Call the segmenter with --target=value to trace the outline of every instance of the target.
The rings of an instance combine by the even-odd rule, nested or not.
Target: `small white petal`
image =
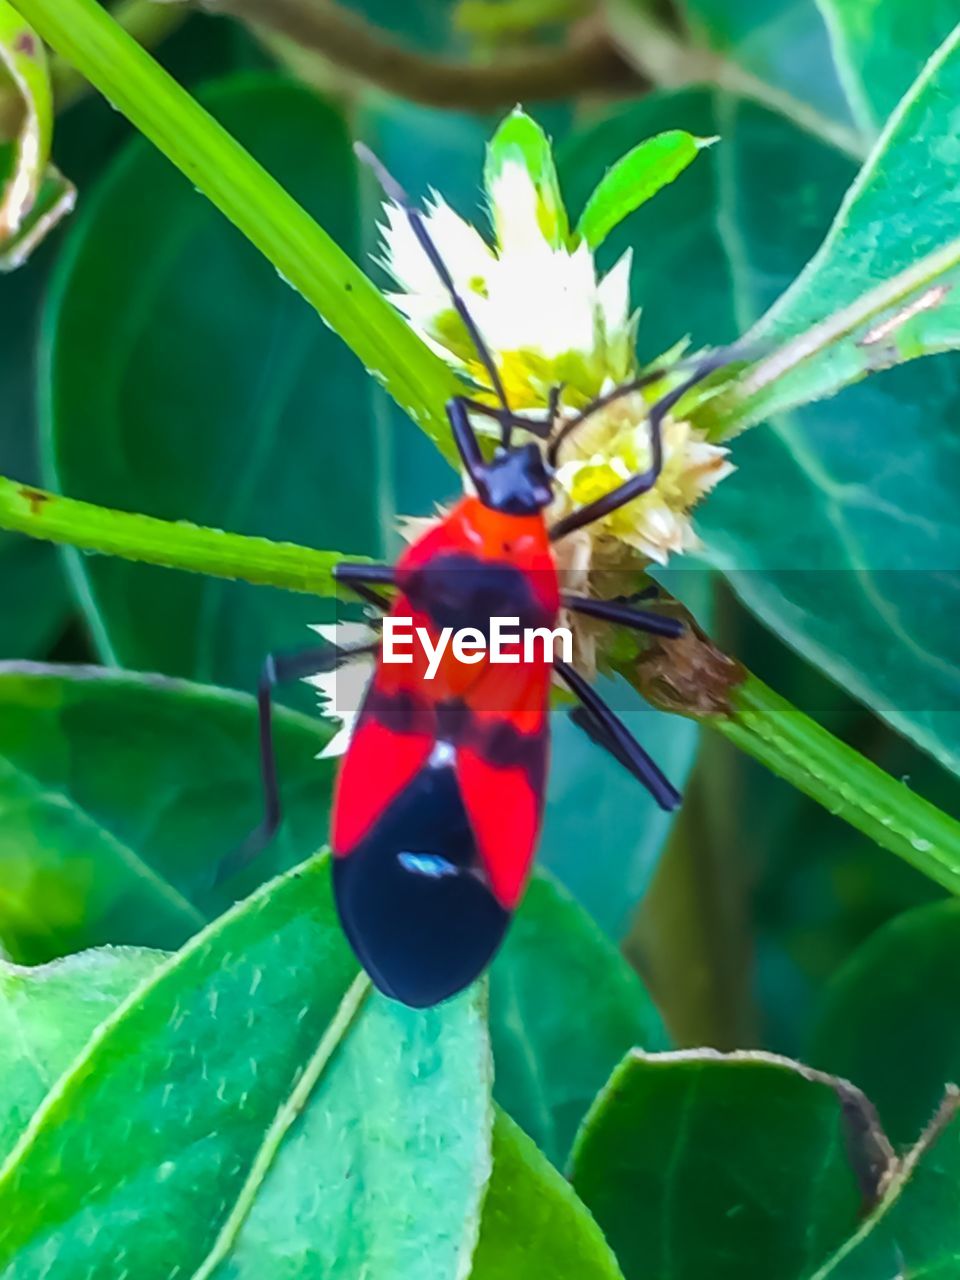
[[[363,654],[345,661],[335,670],[317,673],[304,678],[304,682],[318,690],[321,714],[325,718],[341,721],[341,727],[317,758],[324,759],[342,754],[351,735],[374,664],[371,654]],[[373,643],[377,634],[369,625],[357,622],[338,622],[333,624],[314,624],[309,628],[331,644],[344,648]]]
[[[683,542],[681,550],[684,552],[691,552],[703,549],[704,544],[695,531],[692,524],[688,521],[684,527],[683,536]]]
[[[349,621],[338,621],[331,624],[308,624],[309,629],[313,631],[330,644],[342,647],[372,643],[378,633],[366,623]]]
[[[544,240],[538,217],[539,197],[533,180],[525,165],[517,161],[506,161],[493,181],[491,192],[491,211],[501,254],[522,255],[543,246]]]
[[[647,536],[652,536],[659,544],[670,545],[675,538],[677,521],[673,512],[665,506],[656,506],[648,509],[644,514],[644,526]]]
[[[613,343],[629,326],[631,317],[630,298],[630,278],[632,267],[632,249],[628,249],[602,280],[597,288],[597,299],[607,341]]]
[[[336,758],[345,754],[354,730],[354,718],[348,722],[345,720],[341,727],[330,741],[315,758],[321,760]]]
[[[397,283],[400,291],[388,296],[424,340],[439,354],[462,368],[462,362],[447,351],[438,339],[439,320],[453,310],[452,301],[436,269],[416,236],[404,211],[391,203],[384,206],[386,224],[381,224],[382,246],[381,263]],[[479,304],[482,300],[475,290],[485,290],[487,277],[495,261],[492,251],[475,228],[460,217],[441,199],[433,194],[424,215],[429,234],[450,273],[459,292]]]
[[[427,207],[426,221],[432,239],[457,284],[467,291],[478,282],[483,281],[495,260],[494,253],[474,226],[463,219],[436,193],[431,193],[431,199]]]
[[[381,263],[403,291],[414,294],[434,288],[436,274],[425,255],[404,213],[394,205],[384,205],[385,223],[380,225],[382,241],[382,254]]]

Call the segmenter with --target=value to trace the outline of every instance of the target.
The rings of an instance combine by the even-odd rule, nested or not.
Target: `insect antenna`
[[[555,468],[557,464],[560,449],[570,435],[585,422],[603,409],[637,391],[662,379],[668,371],[662,368],[657,368],[613,389],[607,393],[594,399],[572,418],[566,421],[550,440],[547,455],[549,464]]]
[[[667,414],[693,387],[717,370],[746,358],[744,348],[735,345],[718,349],[694,363],[689,374],[679,385],[656,401],[650,409],[648,417],[651,452],[651,465],[646,471],[635,474],[613,490],[564,517],[550,528],[550,538],[555,541],[609,514],[650,490],[656,484],[663,467],[663,448],[662,423]],[[596,412],[645,385],[664,376],[664,370],[658,370],[616,389],[586,407],[567,427],[572,428],[580,425]],[[554,464],[560,440],[555,440],[548,453],[549,461]],[[565,439],[570,433],[565,429],[558,436]]]
[[[453,305],[465,327],[479,359],[489,377],[491,386],[504,411],[501,420],[501,446],[509,449],[514,417],[496,363],[466,303],[457,289],[450,272],[431,236],[422,213],[413,203],[406,191],[365,144],[358,142],[354,145],[355,155],[373,171],[385,193],[405,214],[416,238],[450,296]]]

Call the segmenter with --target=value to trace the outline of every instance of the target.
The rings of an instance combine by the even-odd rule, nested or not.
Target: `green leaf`
[[[323,724],[285,710],[277,714],[277,742],[287,821],[277,841],[245,875],[221,890],[213,887],[216,866],[260,820],[256,706],[252,698],[164,679],[89,670],[4,664],[0,668],[0,937],[13,958],[34,962],[103,942],[175,947],[228,905],[236,891],[291,865],[325,840],[332,769],[313,758],[330,736]]]
[[[856,1228],[862,1204],[864,1176],[874,1190],[891,1154],[884,1138],[872,1127],[869,1105],[852,1087],[771,1055],[745,1053],[723,1056],[703,1050],[649,1057],[637,1052],[622,1062],[585,1121],[573,1153],[572,1184],[593,1213],[617,1255],[627,1280],[669,1274],[675,1278],[803,1277]],[[847,1160],[848,1143],[857,1155],[858,1171]]]
[[[835,399],[774,420],[732,442],[737,471],[702,504],[697,521],[712,563],[724,571],[743,601],[781,638],[949,768],[960,769],[960,697],[955,680],[952,617],[960,606],[956,578],[954,422],[960,409],[960,381],[952,367],[940,362],[891,372]],[[635,244],[634,295],[645,309],[639,337],[649,356],[686,331],[701,346],[733,339],[772,303],[815,251],[853,171],[848,161],[777,117],[750,105],[686,93],[649,98],[584,133],[561,156],[561,172],[572,187],[587,191],[608,157],[620,154],[627,138],[657,130],[669,122],[697,134],[720,133],[726,141],[708,152],[684,179],[628,219],[604,248],[614,253]],[[656,243],[656,255],[642,249]]]
[[[68,594],[56,553],[52,546],[15,535],[0,535],[0,598],[3,604],[0,619],[0,659],[39,656],[46,652],[65,623],[69,605]]]
[[[331,1275],[338,1248],[350,1250],[338,1274],[354,1276],[363,1264],[371,1276],[455,1273],[474,1237],[481,1193],[489,1171],[488,1049],[477,995],[422,1014],[371,996],[334,919],[327,859],[320,857],[255,894],[171,958],[100,1027],[79,1059],[46,1100],[0,1172],[0,1259],[25,1280],[42,1276],[53,1251],[63,1280],[92,1273],[114,1280],[125,1270],[146,1280],[168,1276],[174,1268],[204,1276],[276,1274],[307,1246],[318,1275]]]
[[[37,456],[36,349],[41,307],[59,235],[52,237],[23,269],[0,277],[0,473],[31,485],[41,483]],[[72,604],[62,556],[55,548],[23,537],[10,538],[0,535],[0,581],[3,591],[0,613],[0,658],[44,658],[65,629]],[[84,193],[129,135],[129,126],[102,98],[91,96],[57,117],[54,145],[59,167],[72,175]],[[181,82],[189,84],[239,65],[244,43],[237,30],[196,15],[161,49],[164,62]]]
[[[575,1132],[593,1099],[615,1065],[631,1047],[665,1048],[667,1039],[660,1015],[639,978],[584,911],[551,881],[537,877],[531,884],[490,975],[490,1026],[496,1067],[495,1097],[557,1167],[564,1166]]]
[[[127,509],[310,545],[378,553],[381,540],[379,433],[370,410],[369,379],[314,313],[257,252],[143,140],[131,144],[88,200],[58,266],[46,319],[45,393],[52,469],[60,487],[72,496]],[[103,657],[123,665],[252,689],[265,653],[310,644],[306,624],[322,620],[322,609],[309,599],[71,553],[71,571]],[[356,169],[343,119],[311,92],[271,76],[228,79],[206,95],[213,109],[356,257],[358,253]]]
[[[748,846],[757,852],[751,859],[751,931],[753,942],[753,993],[762,1016],[759,1044],[809,1061],[810,1029],[828,983],[844,963],[872,933],[906,909],[942,899],[944,890],[900,857],[881,857],[873,840],[836,820],[828,808],[812,805],[792,786],[775,782],[738,752],[727,763],[734,776],[717,778],[717,797],[735,792],[738,804],[729,807],[730,831],[720,860]],[[872,761],[894,778],[909,778],[911,788],[947,812],[953,808],[957,781],[904,739],[879,728],[849,696],[780,646],[773,647],[759,628],[750,628],[750,639],[740,641],[736,652],[750,665],[759,651],[766,655],[768,678],[793,704],[806,706],[820,724],[844,741],[868,747]],[[854,1073],[837,1071],[860,1084]],[[828,1063],[814,1058],[817,1067]],[[707,817],[713,832],[715,819]]]
[[[849,961],[830,984],[814,1033],[811,1054],[816,1065],[840,1072],[868,1091],[893,1141],[900,1146],[912,1143],[933,1114],[948,1083],[960,1081],[960,978],[956,961],[960,938],[960,902],[952,900],[908,912],[876,933]]]
[[[806,102],[829,118],[845,123],[851,118],[831,57],[827,33],[814,0],[756,0],[747,7],[735,0],[681,0],[681,6],[695,35],[703,42],[731,57],[762,80]]]
[[[902,96],[922,71],[926,61],[956,25],[958,13],[954,0],[925,0],[921,5],[908,0],[883,0],[882,4],[867,3],[863,0],[816,0],[829,30],[835,62],[852,108],[866,134],[875,134],[893,111]]]
[[[24,483],[35,483],[38,478],[35,436],[34,375],[36,324],[44,282],[41,259],[48,255],[42,253],[21,271],[0,278],[0,474],[11,474]],[[22,537],[0,534],[0,659],[43,657],[65,624],[71,601],[57,549]]]
[[[363,1275],[383,1280],[420,1274],[451,1276],[462,1273],[475,1238],[481,1197],[490,1172],[489,1064],[482,995],[475,992],[441,1008],[415,1012],[377,995],[371,996],[322,1074],[299,1121],[275,1152],[268,1133],[261,1156],[273,1161],[259,1172],[258,1184],[239,1198],[234,1213],[198,1276],[229,1280],[290,1275],[345,1278]]]
[[[475,1153],[448,1140],[441,1146],[443,1118],[463,1110],[458,1055],[476,1051],[477,1022],[471,1005],[417,1015],[375,997],[359,1012],[351,1032],[338,1049],[304,1115],[275,1154],[244,1219],[230,1235],[227,1253],[211,1273],[219,1277],[280,1275],[295,1257],[320,1267],[324,1277],[353,1274],[367,1264],[371,1278],[416,1277],[426,1249],[435,1268],[443,1265],[443,1254],[435,1235],[451,1217],[450,1193],[475,1178],[484,1161],[471,1168]],[[51,1085],[69,1066],[102,1020],[167,958],[160,952],[125,949],[88,952],[32,971],[0,966],[0,1065],[4,1082],[0,1095],[0,1144],[6,1154]],[[471,1273],[475,1280],[527,1276],[528,1268],[557,1277],[620,1277],[616,1264],[587,1210],[519,1128],[501,1112],[495,1113],[493,1133],[494,1174],[484,1200],[480,1237]],[[396,1195],[396,1161],[406,1161],[418,1177],[408,1197]],[[411,1075],[420,1067],[431,1083],[410,1087]],[[328,1139],[334,1128],[343,1136],[337,1144]],[[428,1162],[423,1149],[435,1142]]]
[[[957,234],[957,191],[952,175],[960,165],[960,139],[956,133],[952,105],[960,89],[960,30],[959,26],[938,49],[891,118],[871,156],[848,191],[823,245],[795,282],[755,326],[751,336],[759,342],[784,344],[750,370],[739,387],[708,413],[712,433],[727,433],[794,407],[829,396],[869,374],[921,356],[960,346],[960,310],[953,292],[960,279],[960,238]]]
[[[131,991],[152,973],[164,955],[155,951],[126,948],[87,952],[29,970],[0,960],[0,1163],[8,1155],[51,1087],[85,1045],[95,1027],[108,1016]]]
[[[0,273],[6,270],[45,220],[36,216],[38,189],[44,185],[43,170],[49,157],[53,116],[45,55],[39,39],[5,2],[0,5],[0,86],[7,83],[5,68],[24,97],[23,130],[15,143],[0,145]],[[28,482],[35,479],[32,385],[35,312],[39,304],[42,278],[35,265],[14,275],[0,274],[0,470]],[[0,658],[42,656],[64,624],[69,597],[55,550],[0,534]]]
[[[621,1271],[597,1224],[562,1176],[548,1164],[529,1137],[502,1112],[497,1111],[493,1131],[494,1173],[485,1200],[480,1234],[471,1274],[472,1280],[530,1280],[541,1276],[556,1280],[623,1280]]]
[[[22,265],[39,242],[74,207],[76,190],[49,162],[53,128],[53,100],[44,46],[34,31],[6,0],[0,0],[0,66],[21,96],[23,109],[19,133],[12,143],[0,145],[0,271],[12,270]]]
[[[675,818],[663,812],[610,755],[600,749],[559,709],[552,716],[552,756],[548,787],[548,800],[539,857],[542,865],[557,877],[613,941],[622,939],[653,876]],[[603,683],[604,692],[611,695],[619,713],[626,716],[636,734],[676,786],[683,788],[694,764],[700,740],[699,726],[693,721],[654,710],[620,684]],[[630,823],[623,824],[622,814],[630,813]]]
[[[913,1278],[954,1275],[960,1243],[955,1208],[960,1185],[960,1118],[957,1113],[956,1090],[949,1094],[924,1136],[896,1171],[880,1205],[861,1227],[809,1280],[887,1280],[891,1277]]]
[[[752,0],[748,6],[740,0],[680,0],[678,6],[688,30],[678,35],[654,16],[658,11],[645,0],[606,0],[607,17],[618,44],[639,70],[661,86],[705,85],[743,96],[777,110],[787,120],[852,154],[863,154],[864,144],[858,130],[852,127],[851,113],[833,63],[827,30],[814,0]]]
[[[320,313],[369,371],[449,454],[454,445],[441,407],[460,385],[451,370],[420,340],[340,245],[269,171],[176,81],[94,0],[54,0],[16,0],[41,35],[172,161]],[[337,192],[336,182],[327,185],[327,197]],[[317,153],[310,150],[303,168]]]
[[[675,180],[693,161],[701,150],[719,140],[715,138],[698,138],[682,130],[670,130],[648,139],[634,147],[608,170],[590,197],[577,225],[578,234],[594,249],[602,243],[613,228],[665,186]]]
[[[511,210],[497,201],[497,188],[505,169],[512,165],[522,168],[529,174],[537,194],[537,221],[544,237],[555,249],[565,245],[570,235],[568,218],[559,186],[551,142],[539,124],[518,107],[500,126],[489,143],[484,178],[498,242],[505,244],[509,240]]]

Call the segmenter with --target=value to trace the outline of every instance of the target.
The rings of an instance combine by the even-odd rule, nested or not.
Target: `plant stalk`
[[[729,715],[708,717],[704,722],[819,804],[953,893],[960,893],[960,823],[834,736],[750,673],[731,692]]]
[[[845,744],[748,673],[729,693],[729,713],[695,716],[829,810],[954,893],[960,894],[960,824]],[[0,477],[0,528],[40,539],[165,567],[330,597],[338,593],[331,573],[341,554],[103,508],[57,495]]]
[[[175,164],[196,187],[263,253],[282,277],[308,301],[400,405],[450,458],[453,447],[442,406],[461,386],[441,359],[431,352],[358,267],[281,185],[94,0],[14,0],[13,5],[51,47],[65,58]]]
[[[455,376],[423,344],[359,269],[309,216],[94,0],[11,0],[14,6],[55,50],[69,60],[218,206],[322,315],[373,374],[449,456],[451,442],[442,411],[444,401],[459,388]],[[897,782],[748,674],[732,684],[722,709],[704,708],[697,716],[819,803],[950,890],[960,894],[960,824]],[[136,560],[293,589],[332,595],[335,555],[102,509],[5,481],[0,483],[0,528]]]
[[[87,551],[165,567],[322,596],[333,596],[336,590],[331,570],[343,555],[260,538],[229,533],[184,522],[176,522],[106,508],[67,498],[0,477],[0,528]]]
[[[337,67],[402,98],[440,108],[491,112],[514,106],[520,100],[550,100],[586,92],[609,94],[639,91],[649,83],[622,58],[603,31],[592,29],[563,47],[507,56],[487,64],[430,56],[407,48],[335,0],[198,0],[199,6],[207,12],[229,15],[294,41],[297,48],[320,55]],[[164,0],[173,7],[182,7],[185,0]]]

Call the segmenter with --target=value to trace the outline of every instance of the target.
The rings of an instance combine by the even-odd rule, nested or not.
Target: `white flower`
[[[568,419],[599,396],[638,376],[635,342],[639,312],[632,309],[630,297],[631,251],[627,251],[606,275],[599,274],[591,245],[570,231],[546,137],[529,118],[515,113],[502,127],[489,153],[486,180],[493,236],[489,242],[433,192],[424,212],[427,229],[493,358],[512,408],[523,411],[545,410],[555,388],[561,388],[557,417]],[[692,506],[733,470],[727,452],[686,421],[668,416],[663,424],[664,468],[653,490],[592,525],[577,557],[593,564],[600,542],[620,544],[624,563],[665,563],[670,556],[699,546],[689,518]],[[567,438],[561,451],[555,514],[562,514],[605,494],[650,464],[649,407],[672,384],[669,372],[659,384],[619,400],[590,417]],[[488,375],[449,296],[400,208],[387,204],[381,259],[398,286],[390,298],[434,351],[479,388],[480,398],[495,402]],[[673,350],[656,363],[669,371],[681,349]],[[477,418],[478,431],[493,431],[490,421]]]
[[[663,467],[655,488],[597,522],[597,533],[617,539],[636,550],[646,560],[666,565],[669,555],[698,549],[700,544],[688,516],[694,505],[734,469],[726,448],[709,443],[704,434],[685,420],[667,417],[662,427]],[[613,406],[585,427],[581,440],[574,434],[556,476],[563,510],[574,509],[603,495],[634,474],[648,469],[651,459],[649,429],[644,413],[625,407],[620,413]]]
[[[511,404],[518,409],[543,407],[553,385],[564,383],[564,404],[577,408],[596,396],[608,378],[624,380],[631,370],[635,322],[629,311],[630,251],[625,254],[606,277],[599,278],[592,252],[587,244],[555,246],[545,239],[537,220],[538,192],[528,172],[519,162],[505,163],[491,189],[491,212],[499,236],[494,248],[433,192],[423,214],[431,236],[489,349],[493,352]],[[390,204],[385,207],[382,262],[400,288],[388,296],[423,339],[455,368],[483,387],[489,381],[450,299],[401,210]]]
[[[306,677],[304,681],[319,690],[321,715],[340,721],[342,726],[316,758],[325,759],[340,756],[346,751],[374,665],[373,655],[366,654],[347,661],[334,670]],[[310,628],[330,644],[345,648],[371,643],[377,637],[372,628],[363,623],[339,622],[331,625],[318,624]]]

